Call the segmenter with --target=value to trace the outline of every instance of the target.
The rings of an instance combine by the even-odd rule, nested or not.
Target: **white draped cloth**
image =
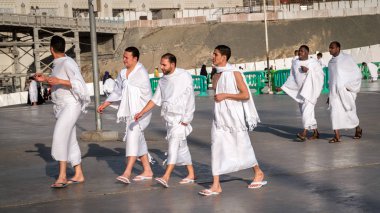
[[[377,81],[378,77],[378,68],[375,64],[368,62],[365,63],[367,64],[371,77],[371,78],[373,81]]]
[[[107,96],[112,93],[116,83],[114,82],[116,81],[111,78],[109,78],[104,82],[103,87],[103,91]]]
[[[252,131],[260,120],[251,94],[248,88],[249,94],[249,100],[241,101],[226,99],[220,102],[215,102],[214,113],[214,118],[212,126],[211,135],[212,144],[211,148],[212,156],[212,172],[214,176],[225,174],[253,167],[258,164],[249,136],[248,131]],[[237,94],[240,92],[237,87],[234,72],[239,72],[242,76],[243,80],[245,78],[241,72],[229,64],[225,67],[217,67],[217,72],[222,74],[221,75],[216,86],[216,94],[224,93]],[[249,88],[247,84],[244,80],[245,84]]]
[[[37,82],[35,80],[31,80],[29,87],[29,98],[31,103],[37,102],[38,100],[38,95]]]
[[[362,75],[359,68],[353,59],[351,55],[340,52],[338,56],[334,57],[330,60],[328,65],[329,73],[329,90],[330,88],[329,101],[330,114],[332,125],[333,130],[343,129],[348,129],[353,128],[359,125],[359,119],[356,112],[356,106],[355,102],[357,94],[360,90]]]
[[[156,105],[161,106],[161,115],[166,122],[167,134],[166,138],[169,143],[167,164],[186,165],[192,165],[191,156],[187,144],[186,138],[192,131],[192,127],[190,124],[193,119],[193,114],[195,110],[195,100],[192,76],[184,70],[177,67],[172,74],[165,75],[160,79],[155,93],[152,100]],[[182,125],[181,122],[187,124],[187,126]]]
[[[126,130],[124,140],[126,143],[126,156],[141,156],[149,153],[148,152],[145,138],[143,132],[149,124],[151,119],[151,112],[146,113],[140,120],[134,122],[134,116],[143,109],[152,96],[152,93],[150,81],[148,73],[145,67],[141,63],[137,63],[133,70],[130,73],[128,77],[126,76],[127,70],[126,68],[122,69],[117,77],[113,91],[106,100],[108,102],[119,102],[119,106],[117,114],[117,123],[121,121],[126,122]]]
[[[291,69],[290,74],[287,80],[281,88],[285,92],[297,102],[300,104],[300,110],[302,117],[302,122],[305,129],[317,129],[317,122],[315,118],[315,114],[314,110],[317,100],[321,93],[323,87],[324,79],[324,74],[321,66],[317,60],[311,58],[304,61],[298,59],[293,62]],[[301,66],[305,66],[309,69],[306,73],[302,71]]]
[[[57,121],[54,130],[52,148],[52,157],[58,161],[69,161],[73,167],[81,163],[81,154],[76,136],[76,127],[75,125],[81,113],[82,112],[86,112],[85,108],[90,102],[90,97],[84,80],[81,74],[79,67],[72,58],[66,56],[64,57],[58,58],[53,61],[53,68],[52,77],[56,77],[65,80],[69,80],[71,84],[71,88],[68,88],[62,85],[56,85],[52,86],[52,100],[54,104],[54,111]]]

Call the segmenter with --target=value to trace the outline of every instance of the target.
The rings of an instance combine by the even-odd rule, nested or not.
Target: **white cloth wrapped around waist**
[[[179,123],[175,124],[166,123],[167,130],[167,134],[166,139],[168,141],[173,138],[176,138],[180,140],[186,140],[186,137],[191,133],[193,129],[191,125],[189,124],[183,128],[183,125]]]

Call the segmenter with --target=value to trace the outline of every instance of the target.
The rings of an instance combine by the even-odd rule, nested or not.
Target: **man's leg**
[[[358,125],[355,129],[355,134],[353,138],[356,139],[360,139],[362,136],[362,128]]]
[[[70,137],[70,143],[68,152],[69,156],[68,158],[69,162],[71,162],[74,168],[75,173],[73,177],[71,179],[70,177],[69,183],[74,182],[72,181],[79,182],[84,182],[85,179],[83,173],[81,163],[81,154],[80,150],[76,136],[76,127],[75,125],[72,129],[72,131]]]
[[[126,168],[123,174],[121,175],[129,179],[131,175],[132,170],[137,158],[136,156],[127,156],[127,163]]]
[[[153,172],[150,165],[148,157],[148,154],[146,154],[140,157],[140,158],[143,168],[143,172],[138,176],[151,177],[153,176]]]
[[[333,143],[340,142],[340,135],[339,130],[334,130],[334,134],[336,134],[333,136],[335,137],[330,140],[329,139],[329,143]]]
[[[199,193],[203,193],[206,194],[211,193],[208,191],[221,193],[222,189],[220,183],[220,177],[219,175],[215,175],[214,177],[213,175],[213,182],[212,186],[208,189],[203,190]]]
[[[193,165],[187,165],[186,168],[187,166],[188,173],[187,177],[184,179],[195,180],[195,174]]]
[[[260,169],[259,165],[255,165],[253,168],[254,174],[253,182],[262,182],[264,179],[264,174],[262,170]],[[253,187],[257,187],[263,185],[263,184],[258,183],[256,184],[252,184],[249,186]]]
[[[53,187],[56,187],[65,186],[63,185],[67,184],[66,168],[67,168],[67,161],[59,161],[59,175],[54,184],[50,185]]]
[[[175,164],[168,164],[166,169],[165,173],[161,178],[167,182],[167,184],[169,180],[172,172],[174,170]]]

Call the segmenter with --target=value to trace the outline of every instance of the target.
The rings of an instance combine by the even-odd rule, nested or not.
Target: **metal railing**
[[[62,17],[48,16],[26,15],[22,14],[0,13],[0,25],[20,26],[25,27],[40,27],[51,28],[72,29],[76,29],[79,31],[87,32],[90,30],[88,18],[78,18]],[[124,32],[125,27],[125,23],[118,20],[106,19],[96,19],[97,32],[106,33],[117,33]]]

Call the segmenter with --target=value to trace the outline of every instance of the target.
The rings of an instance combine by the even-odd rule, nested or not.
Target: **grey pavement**
[[[212,180],[211,171],[210,129],[212,120],[213,97],[196,97],[196,111],[193,123],[194,132],[187,138],[198,179],[197,183],[192,185],[181,185],[177,182],[187,175],[184,167],[176,167],[169,184],[170,188],[164,189],[152,181],[124,185],[116,182],[115,177],[123,173],[125,158],[125,145],[122,141],[100,142],[80,142],[86,179],[84,184],[71,185],[63,189],[51,189],[50,185],[58,175],[58,164],[50,156],[52,135],[55,122],[51,104],[42,105],[37,107],[19,106],[0,108],[0,212],[197,212],[380,212],[380,140],[380,82],[370,83],[363,81],[363,88],[357,99],[358,113],[363,129],[363,138],[359,141],[351,139],[355,130],[343,131],[343,142],[329,145],[328,141],[333,135],[326,103],[327,95],[321,96],[316,107],[316,115],[322,139],[314,141],[298,142],[294,140],[295,134],[301,130],[301,121],[298,106],[291,98],[285,95],[263,95],[253,96],[262,122],[250,135],[257,158],[265,174],[268,185],[260,189],[252,190],[246,188],[254,174],[250,169],[222,176],[223,193],[219,196],[209,197],[198,196],[197,192],[209,186]],[[165,126],[159,115],[159,109],[155,109],[151,124],[145,132],[150,152],[156,161],[153,165],[155,176],[163,175],[165,167],[162,165],[167,147],[165,140]],[[108,108],[102,117],[105,130],[117,130],[122,136],[125,126],[116,122],[116,110]],[[78,121],[77,129],[78,135],[83,131],[94,130],[94,106],[90,106],[88,113]],[[133,172],[135,176],[142,170],[141,165],[137,163]],[[73,174],[73,170],[69,168],[69,177]]]

